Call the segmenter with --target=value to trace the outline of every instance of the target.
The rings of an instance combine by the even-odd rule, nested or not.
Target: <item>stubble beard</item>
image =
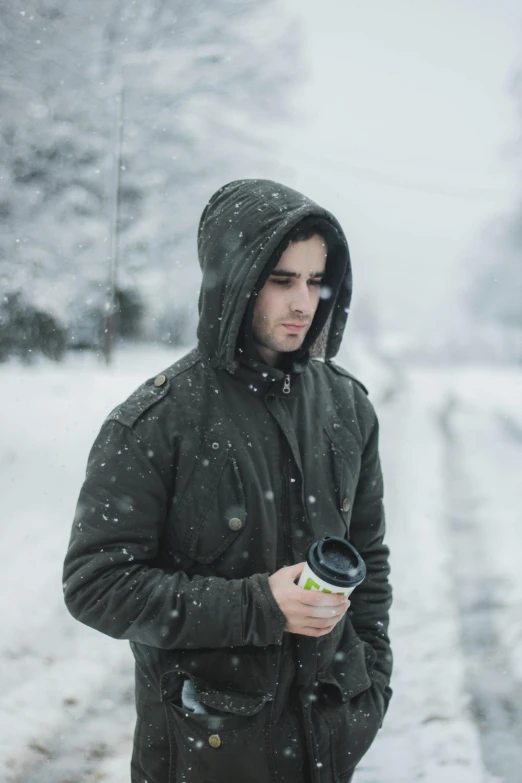
[[[290,335],[279,337],[276,336],[276,330],[279,325],[272,327],[265,323],[257,324],[254,327],[254,342],[263,347],[278,353],[288,353],[299,349],[302,345],[310,326],[309,322],[306,324],[302,334]]]

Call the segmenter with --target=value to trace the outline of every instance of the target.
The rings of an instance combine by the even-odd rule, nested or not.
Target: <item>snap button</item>
[[[215,442],[213,442],[212,445],[212,449],[216,450],[219,449],[219,443]]]
[[[348,498],[344,498],[343,502],[342,503],[342,509],[345,513],[349,511],[350,506],[350,502]]]
[[[209,737],[208,741],[211,747],[215,748],[219,748],[221,744],[221,740],[219,736],[220,735],[214,734]]]
[[[243,524],[242,520],[238,518],[234,517],[229,520],[228,524],[229,528],[233,531],[238,531],[242,528]]]
[[[166,376],[163,374],[161,374],[156,377],[154,381],[154,386],[159,387],[165,384],[166,380]]]

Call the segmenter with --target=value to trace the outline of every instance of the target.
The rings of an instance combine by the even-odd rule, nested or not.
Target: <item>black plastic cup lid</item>
[[[345,588],[353,587],[362,582],[366,575],[366,566],[356,549],[344,539],[336,536],[327,536],[311,544],[307,554],[307,563],[313,572],[324,581],[334,586]]]

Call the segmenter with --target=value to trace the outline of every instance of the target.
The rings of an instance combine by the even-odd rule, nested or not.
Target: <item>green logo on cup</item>
[[[310,590],[313,589],[319,590],[324,593],[332,594],[332,591],[326,588],[321,588],[319,584],[311,577],[308,577],[304,585],[304,589]],[[338,595],[343,595],[343,592],[339,592]]]
[[[314,581],[312,577],[308,577],[303,588],[308,590],[315,589],[320,590],[320,585],[316,582]]]

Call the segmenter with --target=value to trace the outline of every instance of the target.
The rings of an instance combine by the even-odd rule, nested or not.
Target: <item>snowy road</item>
[[[422,370],[410,368],[400,393],[382,412],[383,457],[395,599],[391,631],[395,655],[394,696],[381,734],[359,769],[354,783],[408,783],[412,781],[456,783],[521,783],[522,692],[522,530],[519,519],[522,495],[518,466],[522,465],[522,372],[481,369]]]
[[[446,462],[450,532],[454,552],[455,596],[461,620],[461,642],[466,661],[466,682],[471,698],[470,707],[480,733],[483,756],[488,767],[506,781],[520,781],[522,766],[522,574],[520,567],[522,556],[522,539],[520,510],[522,503],[522,487],[516,467],[522,464],[522,431],[516,418],[498,412],[482,420],[473,405],[466,405],[456,396],[450,398],[442,417],[446,435]]]
[[[375,401],[381,418],[381,440],[395,600],[391,630],[395,654],[394,695],[383,730],[357,773],[355,783],[501,783],[519,783],[521,763],[522,603],[522,529],[519,512],[522,496],[517,468],[522,458],[522,372],[497,369],[410,369],[404,374],[387,403]],[[0,368],[4,418],[1,424],[0,469],[2,520],[0,539],[5,562],[0,574],[2,633],[0,640],[0,780],[9,783],[127,783],[133,723],[131,658],[126,644],[107,639],[71,620],[63,607],[60,587],[61,565],[89,446],[105,413],[144,378],[172,362],[172,355],[157,354],[110,371],[79,362],[66,367]]]

